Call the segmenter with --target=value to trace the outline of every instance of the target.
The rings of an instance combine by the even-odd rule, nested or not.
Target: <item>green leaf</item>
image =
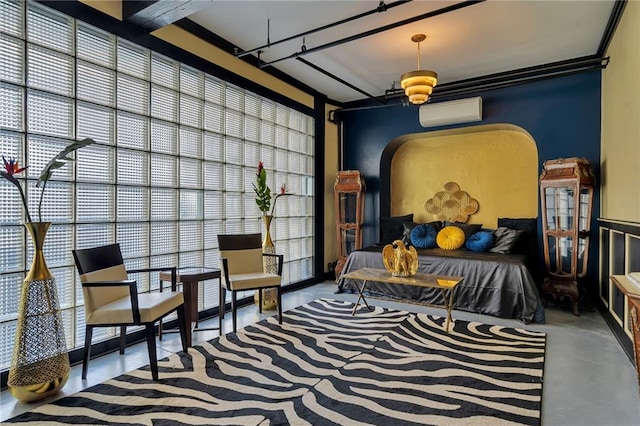
[[[94,139],[88,138],[82,139],[84,140],[75,141],[70,144],[64,149],[56,156],[58,159],[65,158],[69,154],[85,146],[95,143]]]
[[[96,142],[90,138],[86,138],[82,140],[72,142],[53,158],[48,163],[43,170],[38,180],[37,186],[39,187],[42,182],[47,182],[53,176],[53,171],[62,167],[67,164],[68,161],[74,161],[74,158],[68,155],[81,148]]]

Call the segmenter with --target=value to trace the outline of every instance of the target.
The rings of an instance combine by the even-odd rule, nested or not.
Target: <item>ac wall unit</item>
[[[419,118],[420,124],[424,127],[430,127],[469,122],[478,121],[482,120],[482,97],[470,98],[452,101],[423,105],[419,109]]]

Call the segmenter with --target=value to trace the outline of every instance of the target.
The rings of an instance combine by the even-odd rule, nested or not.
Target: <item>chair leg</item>
[[[258,289],[259,299],[259,313],[262,313],[263,303],[263,293],[262,289]]]
[[[155,328],[153,323],[147,323],[145,326],[145,333],[147,342],[150,365],[152,374],[152,378],[154,381],[158,381],[158,371],[157,358],[155,338]]]
[[[227,291],[225,287],[222,287],[221,293],[221,303],[223,307],[222,312],[222,318],[224,318],[226,311],[226,295]]]
[[[277,289],[277,300],[278,310],[279,320],[279,324],[282,324],[282,304],[281,291],[281,287],[279,286],[275,289]]]
[[[223,320],[226,308],[225,304],[226,300],[226,293],[224,288],[220,283],[219,290],[219,336],[222,336],[223,332]]]
[[[125,353],[126,341],[126,326],[121,326],[120,328],[119,347],[120,347],[119,352],[121,356]]]
[[[187,336],[186,319],[184,303],[177,308],[177,312],[179,329],[182,345],[183,350],[186,354],[188,352],[187,343]]]
[[[164,319],[160,318],[158,326],[158,340],[161,341],[162,341],[163,328],[163,320]],[[159,284],[160,292],[164,291],[163,290],[163,281],[161,280],[160,279]]]
[[[91,349],[92,335],[93,327],[87,325],[85,328],[85,341],[83,353],[82,379],[87,379],[88,364],[90,356]]]
[[[235,333],[237,329],[237,317],[236,312],[237,308],[236,297],[236,292],[232,290],[231,292],[232,296],[231,301],[232,305],[231,310],[232,308],[232,318],[233,332]]]

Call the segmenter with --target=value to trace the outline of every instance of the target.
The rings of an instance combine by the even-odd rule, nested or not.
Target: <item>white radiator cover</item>
[[[482,97],[470,98],[424,105],[420,106],[419,111],[419,118],[420,124],[424,127],[431,127],[477,121],[482,121]]]

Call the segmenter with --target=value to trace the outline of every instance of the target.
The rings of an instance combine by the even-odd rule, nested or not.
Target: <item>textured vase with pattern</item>
[[[262,247],[264,253],[275,254],[275,246],[271,238],[270,228],[273,218],[271,215],[264,215],[262,216],[265,228],[265,232]],[[275,310],[277,307],[277,289],[272,288],[262,290],[263,294],[262,309],[265,310]],[[275,257],[265,256],[263,259],[263,268],[265,272],[273,273],[277,273],[277,261]],[[259,296],[257,290],[254,296],[255,303],[259,304]]]
[[[60,391],[69,377],[70,367],[63,326],[59,305],[55,280],[47,266],[43,251],[44,240],[51,222],[25,223],[34,245],[34,255],[31,267],[22,285],[22,290],[18,310],[18,319],[12,361],[8,377],[8,387],[15,398],[23,402],[34,402],[48,397]]]

